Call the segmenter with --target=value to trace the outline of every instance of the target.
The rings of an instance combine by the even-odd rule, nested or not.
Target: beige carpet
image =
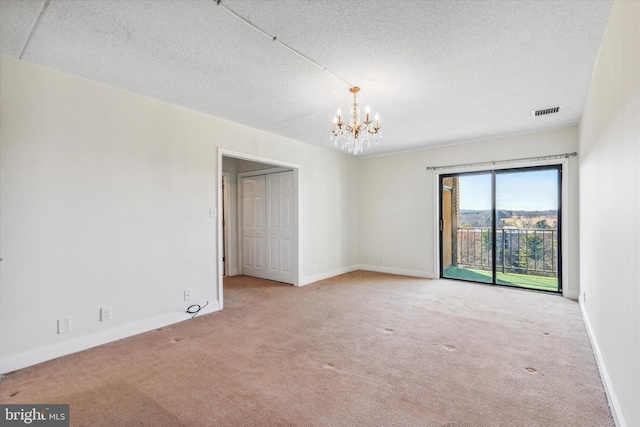
[[[69,403],[72,426],[505,426],[613,426],[604,391],[577,304],[554,295],[457,282],[411,278],[359,271],[298,288],[253,278],[235,277],[225,280],[225,310],[4,375],[0,387],[0,403]]]

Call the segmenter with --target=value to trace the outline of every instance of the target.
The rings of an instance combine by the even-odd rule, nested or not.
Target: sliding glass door
[[[442,277],[489,283],[493,283],[493,246],[492,239],[493,221],[492,192],[492,176],[491,172],[486,173],[449,175],[441,177],[442,213],[443,217],[441,221],[441,240],[442,247],[441,258],[444,269]]]
[[[440,175],[441,206],[440,231],[441,255],[440,276],[446,278],[519,287],[557,292],[561,292],[561,242],[560,238],[561,166],[550,166]]]

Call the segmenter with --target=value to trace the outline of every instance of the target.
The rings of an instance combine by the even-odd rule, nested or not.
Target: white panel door
[[[292,239],[293,235],[292,225],[293,207],[293,172],[289,171],[267,175],[267,216],[266,220],[267,226],[267,275],[269,279],[287,283],[293,283]]]
[[[266,176],[267,194],[267,206],[266,210],[267,214],[266,222],[267,226],[267,249],[266,253],[267,257],[267,275],[270,280],[278,281],[281,261],[280,256],[280,208],[280,185],[279,174],[271,174]]]
[[[292,284],[294,283],[293,220],[294,211],[293,194],[293,171],[242,178],[242,197],[243,201],[242,212],[242,274]]]
[[[266,217],[265,206],[265,175],[262,176],[243,178],[242,183],[243,200],[242,213],[242,274],[258,277],[266,278],[265,259],[265,221]]]
[[[280,265],[280,281],[293,284],[294,280],[294,276],[293,265],[294,261],[293,256],[293,220],[294,212],[293,171],[279,173],[280,201],[280,222],[279,243]]]

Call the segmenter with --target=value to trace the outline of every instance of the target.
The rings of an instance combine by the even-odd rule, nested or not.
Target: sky
[[[506,210],[554,210],[558,208],[557,175],[559,171],[555,170],[543,170],[497,174],[496,179],[496,191],[497,209]],[[460,187],[460,209],[482,210],[491,209],[491,173],[480,175],[464,175],[459,177]]]

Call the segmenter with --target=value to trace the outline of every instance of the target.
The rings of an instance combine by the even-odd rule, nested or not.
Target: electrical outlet
[[[583,292],[583,296],[582,300],[583,304],[586,304],[586,291]]]
[[[385,263],[384,262],[384,259],[381,255],[379,258],[380,265],[381,264]]]
[[[68,333],[71,329],[71,325],[70,318],[62,318],[64,319],[59,319],[57,322],[58,330],[58,334]]]
[[[191,298],[192,293],[191,289],[188,289],[184,290],[184,301],[188,301],[192,299]]]
[[[100,312],[100,321],[107,321],[111,320],[112,316],[112,308],[110,307],[106,307],[108,308],[102,308]]]

